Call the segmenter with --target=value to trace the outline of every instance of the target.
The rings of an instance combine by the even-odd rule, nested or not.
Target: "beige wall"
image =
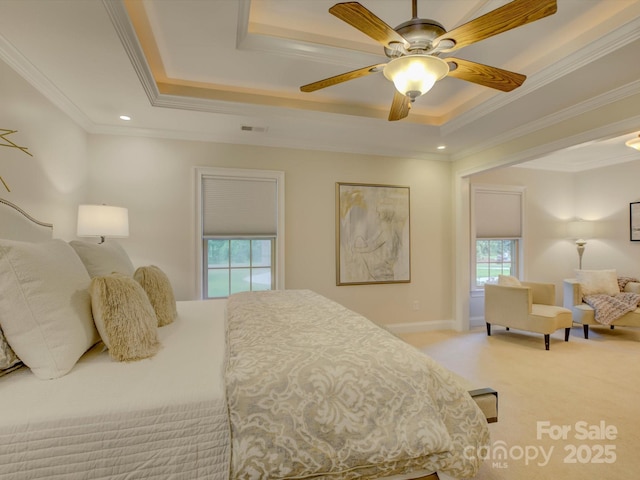
[[[616,268],[621,275],[640,277],[640,242],[631,242],[629,230],[629,203],[640,201],[640,188],[638,184],[640,177],[640,153],[637,153],[637,160],[606,168],[591,170],[576,175],[576,188],[577,208],[579,215],[586,219],[596,221],[595,238],[588,242],[584,255],[583,267],[592,269],[605,268]]]
[[[5,137],[20,146],[27,147],[32,157],[13,147],[0,146],[0,174],[9,186],[10,193],[0,184],[0,196],[19,205],[41,220],[54,223],[54,236],[67,239],[75,236],[77,204],[84,198],[88,172],[87,133],[47,100],[8,66],[0,60],[0,129],[18,131]],[[0,138],[0,143],[7,143]]]
[[[566,222],[575,216],[574,189],[574,179],[572,174],[512,167],[507,167],[471,177],[471,184],[515,185],[525,187],[524,200],[524,264],[522,270],[525,278],[534,281],[557,281],[570,273],[572,268],[577,268],[577,256],[574,245],[566,238]]]
[[[137,265],[156,263],[166,269],[181,300],[196,297],[194,166],[218,166],[280,170],[286,172],[286,288],[311,288],[366,315],[378,323],[418,329],[451,326],[454,315],[461,329],[467,324],[466,293],[455,297],[454,288],[464,276],[458,272],[468,270],[468,261],[463,265],[455,259],[466,260],[465,204],[458,183],[458,172],[466,165],[406,159],[123,136],[89,135],[4,63],[0,62],[0,128],[18,130],[10,139],[29,148],[33,158],[13,148],[0,147],[0,173],[12,189],[0,195],[20,205],[38,217],[55,224],[54,236],[65,239],[74,239],[77,205],[86,202],[107,203],[130,208],[131,237],[122,241]],[[587,268],[616,268],[627,275],[640,275],[640,243],[628,242],[628,203],[640,200],[637,185],[640,162],[577,174],[560,174],[512,168],[498,169],[471,177],[472,182],[525,185],[527,201],[525,274],[527,278],[559,282],[578,264],[574,246],[563,234],[565,220],[573,216],[599,220],[600,237],[589,241],[583,262]],[[335,239],[334,186],[339,181],[407,185],[411,187],[411,250],[412,282],[407,284],[336,287],[335,282]],[[419,302],[419,310],[413,310],[414,302]]]
[[[92,135],[89,142],[90,156],[89,201],[129,207],[131,236],[121,242],[130,253],[135,264],[156,263],[167,271],[174,284],[179,299],[196,298],[196,252],[194,166],[209,166],[285,171],[286,273],[286,288],[309,288],[336,300],[382,324],[449,321],[452,317],[451,224],[450,164],[441,162],[262,147],[130,137]],[[410,186],[411,200],[411,254],[412,282],[408,284],[349,286],[335,286],[335,182],[356,182]],[[412,309],[416,300],[420,306],[419,310]]]
[[[194,166],[217,166],[279,170],[285,172],[286,196],[286,288],[310,288],[332,298],[380,323],[415,329],[450,326],[452,317],[452,233],[450,179],[450,164],[406,159],[135,137],[88,134],[4,63],[0,62],[0,106],[0,128],[19,130],[11,140],[29,148],[33,158],[15,149],[0,147],[0,173],[13,191],[0,194],[26,209],[37,217],[55,224],[54,236],[68,240],[75,238],[77,207],[79,203],[103,203],[129,207],[131,236],[121,241],[137,265],[156,264],[167,270],[180,300],[196,298],[196,254]],[[406,185],[411,187],[411,253],[412,283],[403,284],[336,287],[335,282],[335,181]],[[419,310],[413,309],[414,302],[419,302]]]
[[[620,275],[640,277],[640,242],[629,242],[629,202],[640,201],[640,192],[636,182],[640,175],[640,154],[638,160],[610,167],[585,171],[580,173],[567,173],[543,171],[514,167],[498,169],[471,177],[471,183],[517,185],[525,187],[524,278],[528,280],[556,283],[557,303],[562,303],[562,279],[573,277],[574,269],[578,268],[578,257],[574,241],[568,238],[566,227],[567,220],[577,217],[596,222],[596,234],[588,241],[583,258],[583,269],[616,268]],[[477,319],[482,316],[482,299],[472,299],[470,316]]]

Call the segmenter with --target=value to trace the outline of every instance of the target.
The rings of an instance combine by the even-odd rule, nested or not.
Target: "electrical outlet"
[[[420,309],[420,302],[416,300],[414,300],[413,303],[413,310],[416,311]]]

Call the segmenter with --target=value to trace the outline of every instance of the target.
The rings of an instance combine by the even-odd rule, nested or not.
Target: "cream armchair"
[[[572,324],[572,310],[555,305],[555,284],[528,282],[523,282],[518,286],[511,286],[491,284],[485,284],[485,318],[487,333],[490,337],[492,325],[499,325],[510,328],[544,334],[545,349],[549,351],[550,334],[561,328],[565,328],[565,341],[568,341]]]

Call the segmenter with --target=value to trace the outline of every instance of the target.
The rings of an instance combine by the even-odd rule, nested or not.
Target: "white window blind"
[[[522,192],[500,191],[476,190],[474,199],[475,203],[475,216],[476,238],[517,238],[522,236]]]
[[[275,179],[202,176],[202,195],[203,235],[277,235],[277,183]]]

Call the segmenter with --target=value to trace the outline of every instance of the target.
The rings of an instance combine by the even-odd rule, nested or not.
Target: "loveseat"
[[[594,308],[583,301],[583,296],[587,294],[603,293],[608,294],[616,294],[611,285],[608,289],[601,286],[595,288],[589,277],[583,274],[580,278],[572,278],[563,280],[563,306],[571,310],[573,322],[583,325],[584,339],[589,339],[589,326],[609,326],[612,330],[615,326],[634,327],[640,327],[640,307],[623,315],[609,324],[605,325],[597,321]],[[622,291],[627,292],[640,294],[640,282],[634,281],[628,281],[624,286]],[[597,272],[601,278],[606,271]]]
[[[532,282],[520,282],[513,277],[501,276],[498,284],[485,284],[485,319],[487,330],[487,335],[491,336],[491,326],[496,325],[532,332],[544,334],[545,349],[549,351],[550,334],[561,328],[565,328],[565,341],[568,341],[572,322],[571,310],[555,305],[555,284]]]

